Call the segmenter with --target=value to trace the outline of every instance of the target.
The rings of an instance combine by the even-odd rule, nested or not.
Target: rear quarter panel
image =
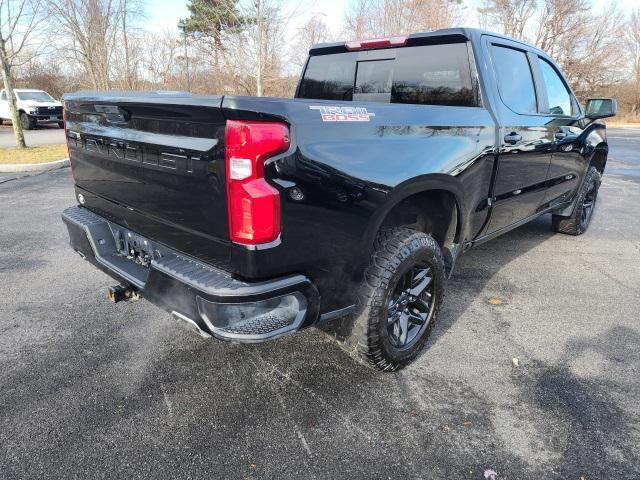
[[[376,233],[386,214],[395,204],[410,195],[427,189],[446,189],[455,195],[463,222],[460,226],[461,238],[473,237],[481,228],[487,215],[486,201],[489,191],[494,159],[495,125],[488,111],[482,108],[450,107],[308,100],[288,100],[247,97],[224,97],[223,112],[226,118],[253,119],[282,119],[291,125],[292,147],[288,152],[267,161],[267,178],[280,191],[282,206],[282,244],[266,250],[250,250],[234,245],[232,260],[236,267],[258,277],[276,271],[301,271],[314,279],[327,302],[323,302],[323,311],[346,305],[353,300],[352,289],[345,287],[358,277]],[[319,107],[364,107],[369,115],[368,121],[323,121]]]

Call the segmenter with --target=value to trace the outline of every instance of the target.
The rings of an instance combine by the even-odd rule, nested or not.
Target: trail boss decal
[[[368,112],[366,108],[362,107],[351,107],[329,106],[310,106],[309,108],[313,110],[319,110],[323,122],[366,122],[370,121],[370,117],[376,116],[374,112]]]

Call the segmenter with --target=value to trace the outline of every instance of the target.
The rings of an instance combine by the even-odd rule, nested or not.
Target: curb
[[[59,169],[69,166],[69,158],[46,163],[32,164],[0,164],[0,173],[9,173],[32,172],[41,172]]]

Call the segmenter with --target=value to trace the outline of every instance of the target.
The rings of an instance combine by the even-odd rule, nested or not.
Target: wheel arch
[[[606,166],[607,161],[608,157],[608,144],[603,142],[596,147],[591,157],[589,166],[594,166],[598,171],[602,175]]]
[[[447,272],[450,276],[464,237],[465,219],[469,218],[462,187],[459,181],[449,175],[441,174],[431,174],[406,181],[394,188],[387,196],[385,203],[377,210],[364,234],[362,251],[364,255],[363,266],[380,229],[402,226],[406,226],[432,235],[443,251]]]

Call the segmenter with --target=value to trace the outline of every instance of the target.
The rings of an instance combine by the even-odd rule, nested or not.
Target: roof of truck
[[[505,39],[522,44],[529,48],[539,51],[538,48],[521,40],[515,39],[498,33],[475,28],[460,27],[454,28],[439,29],[432,31],[407,34],[408,41],[417,41],[422,44],[437,43],[441,41],[445,38],[461,42],[478,39],[483,35],[488,35]],[[337,53],[347,51],[345,46],[346,42],[319,43],[313,46],[309,51],[309,55],[314,55],[332,53]],[[387,35],[383,37],[393,37],[396,35]]]

